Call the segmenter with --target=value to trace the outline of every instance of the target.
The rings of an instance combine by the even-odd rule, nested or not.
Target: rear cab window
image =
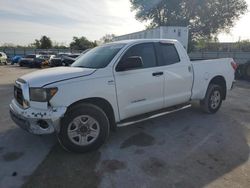
[[[158,59],[159,66],[163,66],[175,64],[180,62],[180,57],[174,44],[168,43],[163,43],[159,42],[161,43],[157,43],[157,47]]]

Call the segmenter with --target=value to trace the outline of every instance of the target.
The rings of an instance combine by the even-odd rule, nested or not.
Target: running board
[[[146,121],[152,119],[169,114],[186,109],[191,107],[191,104],[187,103],[189,104],[180,105],[172,107],[167,108],[160,110],[154,112],[148,113],[131,118],[124,120],[118,123],[117,122],[117,127],[122,127],[138,123]]]

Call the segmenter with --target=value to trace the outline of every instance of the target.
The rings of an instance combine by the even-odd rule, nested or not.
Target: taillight
[[[231,65],[234,70],[235,72],[238,67],[239,66],[235,63],[237,62],[232,61],[234,62],[231,62]]]

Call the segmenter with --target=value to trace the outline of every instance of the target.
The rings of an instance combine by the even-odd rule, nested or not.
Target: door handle
[[[165,73],[163,72],[156,72],[151,74],[153,75],[151,76],[159,77],[157,76],[161,76]]]

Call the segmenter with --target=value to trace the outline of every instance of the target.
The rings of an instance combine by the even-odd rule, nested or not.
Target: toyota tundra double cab
[[[10,105],[10,113],[13,120],[17,125],[31,133],[38,135],[56,133],[60,144],[66,149],[75,152],[85,152],[96,149],[104,143],[109,135],[110,131],[117,127],[126,125],[132,120],[144,117],[143,114],[153,114],[173,106],[178,106],[195,101],[200,101],[201,109],[207,113],[212,114],[217,112],[226,98],[227,92],[233,87],[236,64],[232,59],[217,59],[191,62],[183,46],[177,40],[165,40],[145,39],[114,42],[94,48],[78,58],[70,67],[60,67],[37,71],[23,76],[16,80],[14,88],[14,98]]]

